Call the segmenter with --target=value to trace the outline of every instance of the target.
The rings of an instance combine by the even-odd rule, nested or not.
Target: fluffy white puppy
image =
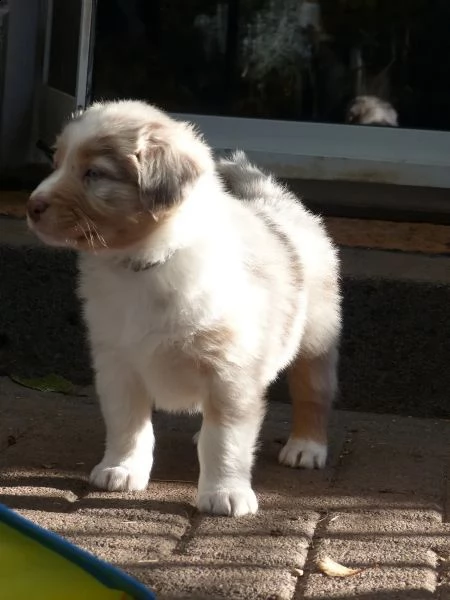
[[[280,462],[293,467],[324,467],[327,451],[327,418],[336,386],[337,346],[340,328],[340,302],[337,254],[319,218],[309,213],[295,196],[247,161],[244,153],[236,153],[230,160],[214,162],[210,149],[188,123],[178,122],[152,106],[135,100],[95,104],[69,122],[57,140],[53,173],[34,190],[28,204],[28,224],[45,243],[80,250],[79,292],[89,333],[97,387],[107,431],[104,459],[92,470],[91,483],[107,490],[143,490],[149,482],[154,444],[152,409],[171,411],[202,411],[203,421],[198,440],[200,471],[197,502],[199,510],[222,515],[243,515],[257,511],[257,500],[250,483],[255,446],[265,408],[267,386],[287,367],[293,406],[293,432],[279,455]]]

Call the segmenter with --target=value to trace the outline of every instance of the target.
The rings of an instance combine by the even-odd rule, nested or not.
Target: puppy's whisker
[[[93,231],[98,241],[103,247],[108,248],[108,245],[104,237],[102,236],[93,222],[90,223],[92,223]]]
[[[94,241],[93,234],[89,220],[86,216],[86,215],[82,214],[81,217],[85,223],[87,228],[87,233],[83,228],[83,233],[84,233],[89,246],[93,251],[94,249]]]
[[[104,237],[100,234],[96,228],[94,229],[97,238],[99,242],[104,248],[108,248],[108,245]]]
[[[89,238],[86,231],[82,225],[78,226],[80,227],[82,233],[88,244],[89,246]]]
[[[95,236],[100,244],[101,245],[107,249],[108,245],[105,239],[100,233],[98,229],[93,220],[86,216],[85,214],[85,217],[88,221],[89,222],[92,229],[92,231]]]
[[[95,223],[84,211],[80,210],[80,216],[85,223],[89,232],[90,240],[90,247],[94,250],[94,238],[96,238],[100,245],[106,248],[109,247],[104,237],[100,233]]]

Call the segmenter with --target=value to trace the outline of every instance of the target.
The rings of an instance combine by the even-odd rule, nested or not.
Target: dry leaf
[[[79,499],[79,497],[77,495],[70,491],[69,491],[64,494],[64,497],[68,502],[73,503],[77,502]]]
[[[317,561],[317,565],[320,570],[325,574],[331,577],[348,577],[353,576],[361,572],[363,569],[352,569],[338,563],[332,559],[328,557],[323,557]]]
[[[158,559],[156,558],[152,559],[150,559],[138,560],[137,563],[140,564],[144,565],[147,564],[153,564],[158,562]]]

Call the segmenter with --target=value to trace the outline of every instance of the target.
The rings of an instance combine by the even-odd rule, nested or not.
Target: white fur
[[[83,256],[81,262],[80,294],[85,299],[84,310],[89,329],[97,375],[100,380],[111,378],[110,385],[97,385],[108,433],[107,449],[103,461],[92,471],[91,480],[95,485],[111,490],[142,490],[147,484],[151,468],[153,439],[150,435],[150,423],[141,431],[136,431],[139,422],[135,404],[126,399],[128,392],[120,384],[127,376],[130,364],[139,373],[155,408],[171,411],[200,410],[208,395],[205,379],[190,369],[166,360],[171,344],[190,336],[200,328],[214,327],[215,323],[225,317],[240,337],[239,351],[229,359],[245,365],[246,355],[252,356],[258,350],[260,329],[258,325],[265,293],[249,286],[245,279],[240,257],[240,241],[235,240],[227,214],[220,215],[220,202],[212,215],[200,181],[198,197],[194,196],[167,229],[159,232],[157,242],[149,249],[138,249],[149,260],[172,258],[167,263],[140,273],[125,271],[121,265],[106,263],[101,256]],[[250,485],[250,470],[257,433],[242,447],[239,436],[234,446],[229,439],[237,433],[231,428],[223,433],[224,441],[215,450],[209,441],[199,445],[200,474],[198,508],[217,514],[240,515],[257,511],[257,501]],[[222,483],[209,473],[222,450],[230,460],[242,453],[248,464],[244,470],[237,463],[234,473],[235,484]],[[198,225],[204,220],[217,224],[211,231]],[[115,348],[111,363],[103,359],[104,347],[109,358],[111,347]],[[272,377],[279,367],[279,363],[269,369]]]
[[[151,418],[151,403],[146,392],[140,385],[131,371],[114,352],[96,352],[94,361],[97,373],[96,384],[103,414],[107,427],[106,449],[102,461],[92,470],[90,482],[97,487],[113,491],[144,490],[147,486],[153,462],[154,436]]]
[[[252,421],[232,425],[212,425],[204,423],[200,432],[198,443],[198,451],[200,463],[202,467],[198,487],[197,505],[200,511],[227,516],[239,516],[256,513],[258,506],[258,502],[250,484],[252,463],[254,446],[259,427],[259,422]]]

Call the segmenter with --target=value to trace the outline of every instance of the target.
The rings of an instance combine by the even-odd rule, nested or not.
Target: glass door
[[[448,32],[450,5],[446,0],[247,0],[98,0],[93,81],[93,96],[98,98],[139,97],[197,123],[217,150],[241,147],[260,163],[289,178],[336,180],[450,188],[450,39]]]

